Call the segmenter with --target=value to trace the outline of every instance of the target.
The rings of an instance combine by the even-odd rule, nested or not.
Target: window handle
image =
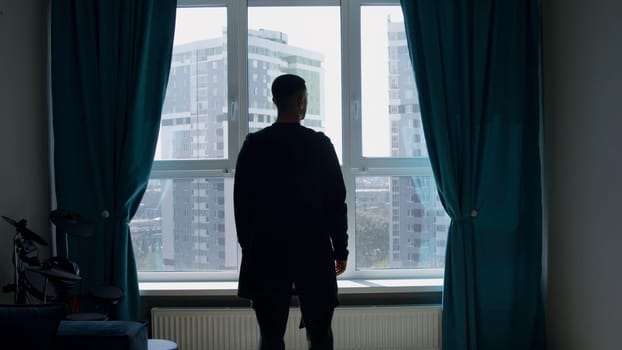
[[[229,121],[232,122],[236,120],[237,118],[237,114],[236,116],[237,110],[237,108],[238,104],[236,100],[233,100],[231,103],[230,111],[229,116]]]
[[[353,120],[359,120],[360,107],[360,103],[358,99],[353,99],[351,103],[351,115]]]

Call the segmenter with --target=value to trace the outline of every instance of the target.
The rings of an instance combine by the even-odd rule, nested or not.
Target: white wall
[[[48,114],[46,84],[47,46],[47,12],[48,2],[44,0],[0,0],[0,214],[18,220],[24,218],[28,221],[28,227],[49,241],[49,227],[50,193],[48,165],[49,159],[47,122]],[[0,286],[11,283],[13,278],[12,261],[12,240],[16,230],[4,220],[0,219]],[[13,294],[0,293],[0,303],[10,303],[13,299]],[[40,246],[40,256],[45,257],[49,256],[49,248]]]
[[[622,349],[622,2],[618,0],[543,0],[545,144],[545,162],[549,213],[548,276],[548,328],[550,348],[563,350],[584,349],[606,350]]]

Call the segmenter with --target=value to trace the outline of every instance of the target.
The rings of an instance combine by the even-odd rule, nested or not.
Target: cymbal
[[[54,278],[64,280],[72,281],[76,281],[81,280],[80,276],[72,273],[55,268],[49,268],[35,267],[27,266],[26,269],[54,279]]]
[[[6,216],[2,216],[3,219],[13,226],[17,228],[17,232],[21,234],[23,238],[34,241],[44,246],[48,245],[47,241],[37,234],[31,230],[26,227],[27,220],[23,219],[18,222]]]
[[[93,235],[93,225],[83,217],[76,213],[60,209],[56,209],[51,212],[50,216],[51,220],[56,226],[59,232],[83,237],[87,237]]]

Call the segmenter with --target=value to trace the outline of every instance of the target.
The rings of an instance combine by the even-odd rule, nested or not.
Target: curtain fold
[[[79,265],[81,278],[79,295],[87,295],[94,286],[113,285],[124,289],[125,297],[116,307],[115,314],[118,319],[138,320],[140,311],[137,275],[128,223],[136,212],[147,186],[156,146],[164,97],[170,69],[177,0],[51,0],[51,56],[55,184],[57,207],[78,213],[95,224],[95,234],[89,237],[69,237],[69,257]]]
[[[541,287],[542,267],[540,157],[539,149],[540,95],[539,63],[540,59],[539,0],[520,1],[468,0],[458,2],[418,0],[401,0],[407,40],[419,93],[422,121],[428,150],[441,201],[452,220],[448,235],[443,298],[442,345],[444,350],[505,349],[541,349],[545,347],[543,304]]]

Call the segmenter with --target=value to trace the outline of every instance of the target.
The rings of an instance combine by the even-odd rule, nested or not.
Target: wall
[[[47,1],[37,0],[0,0],[0,170],[0,214],[17,220],[24,218],[28,221],[28,227],[49,241],[50,230],[48,217],[50,209],[48,138],[47,118],[48,114],[46,84],[47,44]],[[15,229],[4,220],[0,220],[0,286],[11,283],[13,278],[12,251],[12,243]],[[13,302],[13,294],[0,293],[0,303]],[[50,256],[48,247],[40,246],[40,256],[45,257]]]
[[[622,347],[622,226],[622,2],[615,0],[543,0],[543,21],[545,140],[545,164],[549,213],[548,262],[548,329],[550,348],[563,350],[584,349],[608,350]]]

